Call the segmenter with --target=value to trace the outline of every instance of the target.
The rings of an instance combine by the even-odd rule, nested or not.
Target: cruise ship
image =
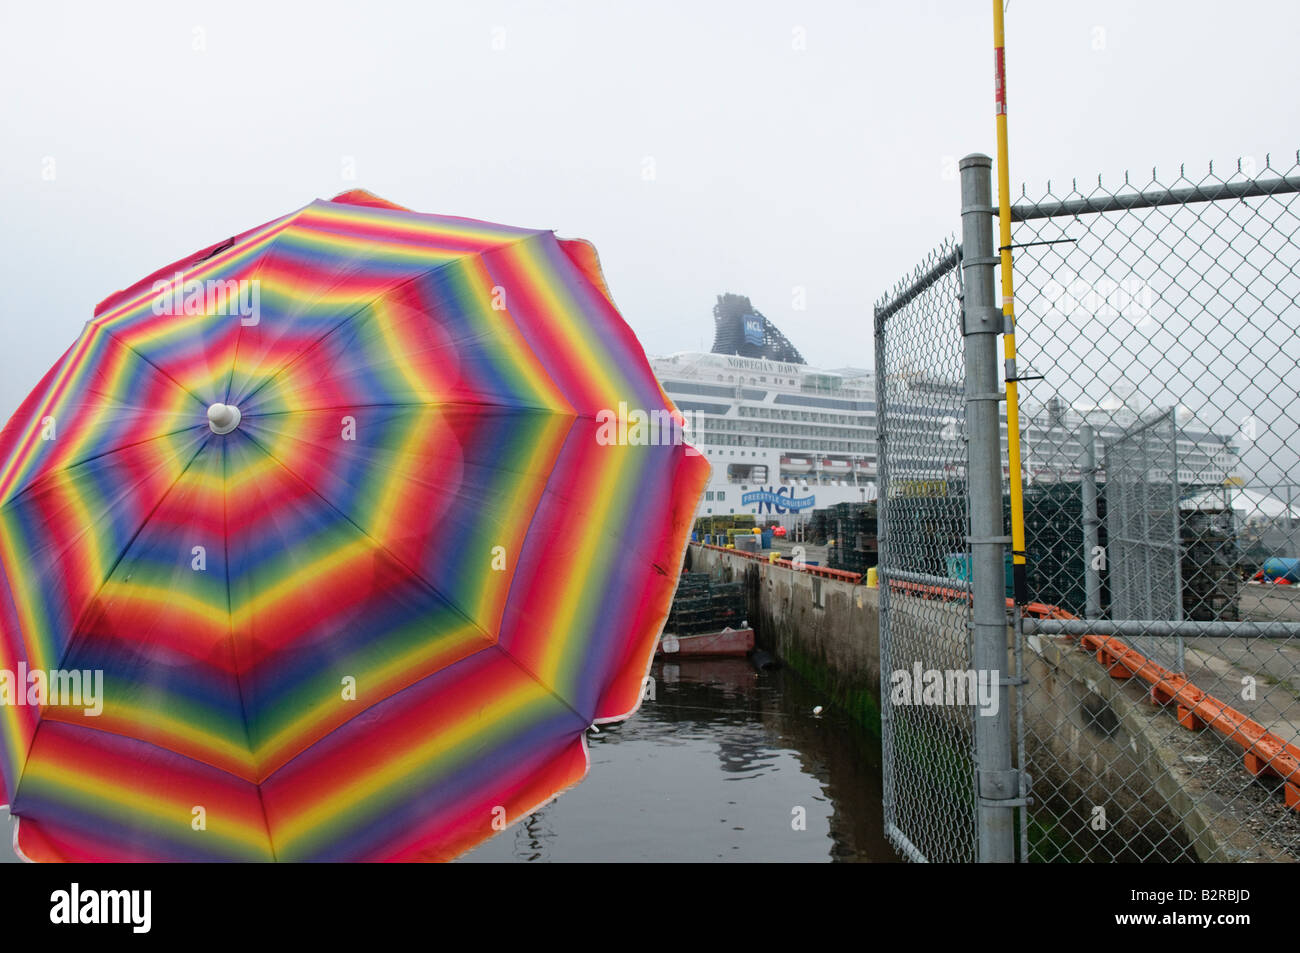
[[[720,295],[714,310],[715,340],[711,353],[684,352],[649,360],[664,389],[690,423],[690,440],[712,463],[712,476],[698,510],[700,516],[751,513],[788,524],[796,517],[839,502],[875,500],[876,493],[876,447],[874,374],[858,369],[820,370],[809,367],[791,343],[741,295]]]
[[[876,387],[874,371],[850,367],[827,370],[811,368],[785,336],[742,295],[723,294],[714,306],[715,336],[712,352],[683,352],[650,359],[652,370],[690,425],[689,441],[712,463],[712,476],[697,510],[697,516],[749,513],[790,526],[816,509],[844,502],[866,502],[877,498]],[[1092,425],[1099,443],[1099,462],[1104,468],[1104,445],[1139,423],[1162,413],[1158,407],[1141,407],[1133,388],[1120,385],[1118,393],[1095,405],[1067,404],[1055,398],[1039,405],[1028,399],[1022,406],[1022,453],[1025,483],[1078,482],[1082,465],[1081,426]],[[1185,486],[1217,486],[1234,479],[1239,461],[1233,438],[1214,433],[1184,408],[1176,408],[1178,481]],[[907,412],[899,422],[920,439],[899,441],[923,450],[934,442],[930,434],[954,429],[963,413],[964,397],[960,382],[918,378],[890,386],[903,388]],[[965,476],[933,459],[894,460],[894,480],[931,482]],[[1001,424],[1005,459],[1006,423]]]

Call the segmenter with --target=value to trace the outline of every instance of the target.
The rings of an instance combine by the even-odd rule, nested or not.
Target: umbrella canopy
[[[415,213],[358,192],[318,202],[169,266],[110,298],[0,433],[0,674],[0,772],[22,855],[35,860],[385,860],[450,858],[525,815],[586,773],[585,730],[636,710],[709,464],[680,440],[680,418],[612,302],[591,246],[542,231]]]

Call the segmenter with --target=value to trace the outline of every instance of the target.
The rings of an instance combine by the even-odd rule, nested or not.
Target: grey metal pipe
[[[1094,566],[1100,538],[1098,508],[1096,438],[1092,426],[1084,423],[1081,428],[1079,437],[1082,447],[1081,497],[1085,591],[1085,616],[1089,619],[1098,619],[1101,614],[1101,585],[1100,570]]]
[[[1183,619],[1183,605],[1184,597],[1182,569],[1181,518],[1180,506],[1181,490],[1178,450],[1177,406],[1173,406],[1169,411],[1170,441],[1172,460],[1170,470],[1172,531],[1174,588],[1173,597],[1173,618],[1179,621]],[[1180,672],[1184,671],[1183,647],[1180,642],[1176,647],[1177,663],[1176,670]]]
[[[1174,205],[1181,205],[1230,199],[1239,199],[1300,192],[1300,176],[1289,176],[1266,180],[1254,180],[1177,189],[1161,189],[1148,192],[1098,196],[1073,200],[1012,206],[1010,210],[1011,221],[1018,222],[1035,219]]]
[[[906,291],[894,298],[884,307],[875,309],[875,318],[878,328],[887,319],[904,308],[947,274],[960,261],[961,249],[959,245],[946,255],[908,287]]]
[[[888,387],[885,327],[886,321],[880,310],[876,308],[874,324],[874,357],[876,372],[876,385],[878,571],[892,562],[894,541],[889,522],[890,473],[887,441],[890,435],[888,429],[892,421],[888,413],[887,391]],[[889,699],[890,677],[893,667],[890,625],[891,602],[889,584],[878,584],[878,642],[881,668],[880,679],[882,758],[882,812],[887,828],[897,832],[894,843],[908,845],[916,855],[920,853],[895,825],[897,807],[894,795],[894,761],[892,744],[894,715]]]
[[[991,158],[975,153],[961,160],[962,269],[964,292],[962,312],[965,366],[968,479],[972,565],[973,640],[972,664],[976,672],[997,673],[999,700],[995,713],[975,715],[975,744],[978,809],[978,857],[981,862],[1014,862],[1014,810],[1020,794],[1019,776],[1012,763],[1011,727],[1007,667],[1007,625],[1004,558],[1006,540],[1003,521],[998,336],[1003,327],[1002,312],[996,305],[994,267],[998,260],[988,209],[992,207]]]
[[[884,580],[915,583],[919,585],[950,589],[965,592],[970,590],[971,584],[965,580],[922,573],[882,568],[877,566],[878,579]]]
[[[1300,622],[1157,620],[1094,620],[1078,619],[1066,620],[1028,617],[1023,621],[1026,634],[1077,636],[1089,635],[1171,638],[1175,637],[1252,638],[1272,638],[1285,639],[1300,638]]]

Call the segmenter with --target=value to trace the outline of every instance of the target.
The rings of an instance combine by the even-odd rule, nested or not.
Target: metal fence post
[[[1097,461],[1095,436],[1092,427],[1085,423],[1080,426],[1080,440],[1082,447],[1081,497],[1085,590],[1085,618],[1098,619],[1101,615],[1101,593],[1100,572],[1096,564],[1097,551],[1100,545],[1099,536],[1100,519],[1098,514]]]
[[[960,161],[964,299],[963,322],[973,614],[972,664],[978,677],[997,681],[997,712],[981,709],[975,718],[976,790],[979,808],[979,861],[984,862],[1014,862],[1014,809],[1020,794],[1019,775],[1013,768],[1007,670],[1007,625],[1004,554],[1007,541],[1003,523],[999,384],[997,351],[998,335],[1003,329],[1003,315],[994,298],[994,266],[1000,261],[993,242],[991,158],[973,153]]]

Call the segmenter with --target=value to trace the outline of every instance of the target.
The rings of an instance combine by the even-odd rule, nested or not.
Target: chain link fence
[[[875,307],[875,337],[879,484],[878,503],[882,736],[885,826],[891,841],[911,860],[956,862],[977,860],[974,709],[963,705],[929,704],[924,697],[926,685],[972,668],[969,521],[966,481],[965,400],[961,314],[962,278],[959,247],[951,240],[933,251]]]
[[[1272,580],[1296,573],[1300,424],[1300,166],[1298,162],[1177,177],[1109,188],[1102,183],[1016,200],[1012,217],[1029,600],[1023,624],[1031,659],[1024,693],[1026,768],[1033,779],[1027,836],[1030,860],[1157,860],[1300,859],[1300,587]]]
[[[1034,202],[1025,194],[1012,207],[1018,356],[1003,369],[1020,391],[1021,472],[1009,464],[1006,413],[1000,422],[1004,496],[990,505],[978,487],[997,428],[981,407],[998,396],[972,370],[994,362],[986,342],[997,313],[990,280],[972,270],[977,262],[990,272],[996,251],[975,218],[990,213],[986,157],[963,159],[963,248],[950,242],[935,250],[875,308],[880,490],[880,633],[886,829],[910,859],[961,861],[1009,857],[997,839],[1016,842],[1015,856],[1032,861],[1300,860],[1300,158],[1295,161],[1163,180],[1053,191]],[[947,689],[965,672],[974,683],[1001,657],[1007,661],[998,679],[1016,716],[996,729],[1015,736],[1015,770],[991,738],[977,701]],[[1024,494],[1028,599],[1007,614],[1008,642],[1001,646],[1002,579],[991,582],[1006,548],[1006,597],[1012,595],[1010,481],[1018,476]],[[986,529],[999,504],[1005,514],[1004,538]],[[990,840],[991,818],[1015,817],[1015,835],[1002,825]]]

